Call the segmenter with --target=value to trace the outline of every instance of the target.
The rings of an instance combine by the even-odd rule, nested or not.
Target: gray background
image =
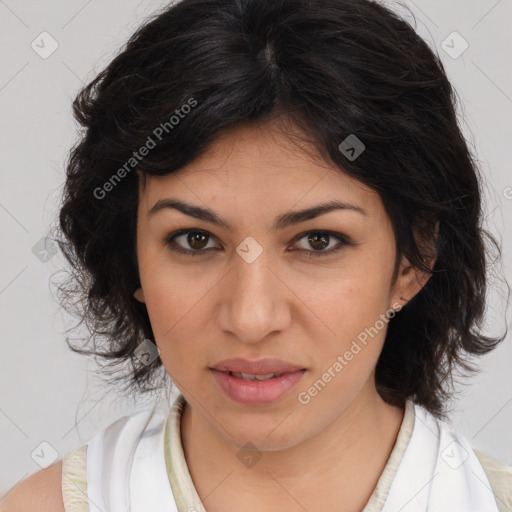
[[[97,379],[95,362],[68,350],[64,337],[74,320],[61,311],[50,290],[49,278],[65,264],[59,253],[42,262],[32,251],[54,222],[67,152],[75,141],[76,129],[71,116],[71,102],[79,88],[103,68],[144,18],[166,3],[159,1],[0,0],[0,146],[2,155],[0,177],[0,342],[0,494],[40,468],[30,455],[47,441],[60,457],[85,442],[97,431],[140,405],[118,396],[116,390]],[[503,241],[504,271],[511,282],[512,266],[511,256],[512,179],[509,154],[512,131],[511,38],[512,0],[489,1],[463,0],[418,0],[404,2],[416,15],[418,32],[438,51],[463,104],[460,109],[464,134],[477,153],[486,179],[487,228]],[[459,398],[454,402],[453,424],[477,447],[504,462],[512,464],[512,378],[511,365],[512,345],[510,337],[496,350],[480,360],[482,372],[470,380],[461,381]],[[503,287],[492,287],[487,325],[491,334],[499,333],[505,325]],[[57,50],[44,60],[31,46],[45,30],[58,44]],[[443,40],[458,54],[464,42],[451,34],[456,30],[470,46],[457,59],[445,52]],[[398,4],[392,3],[396,10],[411,18]],[[50,39],[45,39],[45,50],[50,48]]]

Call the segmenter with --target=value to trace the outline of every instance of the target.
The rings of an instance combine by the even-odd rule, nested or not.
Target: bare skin
[[[64,512],[64,505],[62,493],[62,461],[59,460],[47,468],[38,471],[19,483],[4,495],[0,497],[0,512]]]
[[[197,491],[208,512],[237,509],[246,512],[256,512],[261,510],[298,512],[327,510],[358,511],[363,509],[377,483],[392,449],[403,418],[403,410],[387,406],[382,402],[371,409],[354,410],[356,404],[321,434],[291,449],[278,452],[264,452],[262,457],[252,468],[244,468],[237,456],[239,449],[221,444],[205,423],[194,420],[190,407],[185,407],[182,422],[182,439],[188,467]],[[343,444],[344,458],[338,460],[339,444]],[[278,455],[283,463],[275,462]],[[207,446],[209,456],[204,456]]]
[[[137,252],[141,283],[134,296],[146,305],[164,366],[188,402],[182,418],[182,443],[192,479],[208,512],[336,510],[359,512],[369,499],[393,447],[405,412],[382,401],[375,388],[374,370],[385,339],[386,327],[380,329],[340,372],[306,404],[298,401],[298,393],[308,390],[367,327],[374,326],[383,313],[398,310],[423,287],[429,277],[418,273],[403,257],[395,282],[392,278],[396,254],[393,229],[378,194],[309,152],[302,152],[270,124],[243,126],[217,140],[204,154],[175,175],[148,178],[145,188],[140,184],[137,232]],[[308,369],[296,389],[271,404],[250,407],[233,401],[216,385],[209,368],[222,359],[233,357],[257,358],[272,356]],[[310,207],[333,200],[345,201],[365,212],[350,209],[336,210],[279,230],[271,230],[274,220],[283,213]],[[166,207],[150,215],[156,201],[171,198],[212,210],[232,225],[231,230]],[[326,256],[316,256],[305,232],[327,231],[344,234],[352,243]],[[202,246],[190,245],[187,233],[174,242],[189,253],[180,254],[172,250],[167,239],[180,228],[209,235]],[[250,235],[263,251],[249,264],[235,250]],[[248,441],[257,447],[261,459],[248,469],[236,455]],[[340,242],[330,237],[322,249],[325,253]]]

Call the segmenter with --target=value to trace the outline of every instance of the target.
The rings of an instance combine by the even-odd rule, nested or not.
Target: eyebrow
[[[336,210],[345,210],[354,211],[366,216],[369,214],[361,207],[348,203],[336,200],[313,206],[306,209],[284,213],[276,218],[271,229],[272,231],[285,228]],[[223,219],[215,212],[211,210],[170,198],[166,198],[156,202],[148,212],[148,216],[152,216],[158,212],[168,208],[177,210],[187,215],[203,221],[208,222],[217,226],[223,227],[232,232],[233,228],[230,223]]]

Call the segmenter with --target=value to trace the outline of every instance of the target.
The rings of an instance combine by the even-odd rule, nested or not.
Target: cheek
[[[189,316],[195,314],[194,307],[200,300],[205,290],[197,271],[193,272],[181,266],[172,263],[167,249],[151,239],[147,240],[147,245],[143,245],[146,240],[141,236],[141,248],[139,252],[139,270],[142,287],[144,291],[144,298],[155,338],[162,343],[176,330],[181,328],[180,324]]]
[[[336,411],[343,410],[366,385],[373,372],[383,346],[388,323],[381,320],[381,316],[386,312],[386,290],[381,286],[379,281],[369,277],[367,272],[356,273],[327,289],[315,298],[313,289],[309,300],[315,305],[315,311],[328,328],[322,328],[310,333],[311,344],[309,348],[314,356],[314,365],[313,372],[300,391],[315,398],[317,389],[322,391],[318,393],[319,399],[312,399],[313,407],[318,407],[318,414],[322,416],[322,404],[330,403]]]
[[[193,318],[199,314],[201,299],[204,295],[204,288],[194,286],[190,282],[183,284],[175,277],[159,273],[151,282],[146,282],[145,289],[145,299],[153,330],[155,336],[160,342],[164,343],[183,331],[190,332],[190,328],[194,325]]]
[[[357,359],[375,359],[380,352],[385,337],[387,322],[382,323],[381,316],[388,312],[389,280],[387,268],[383,269],[384,265],[371,266],[370,262],[359,261],[358,264],[344,270],[328,281],[323,281],[321,286],[317,283],[313,288],[309,282],[304,302],[308,304],[321,321],[319,325],[324,335],[318,337],[318,331],[310,335],[322,349],[318,354],[323,364],[329,366],[338,356],[351,349],[358,354]],[[352,343],[357,342],[361,351]]]
[[[208,306],[207,296],[208,291],[214,283],[210,287],[197,276],[165,266],[154,265],[145,275],[146,279],[143,283],[146,305],[156,343],[160,351],[160,355],[167,372],[178,377],[182,369],[189,368],[199,361],[203,351],[200,345],[200,340],[204,338],[205,326],[203,320],[209,316],[206,310]]]

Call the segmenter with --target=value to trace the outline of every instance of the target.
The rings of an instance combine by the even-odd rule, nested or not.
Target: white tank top
[[[102,431],[97,433],[87,445],[87,488],[90,512],[178,512],[168,475],[164,453],[166,419],[170,418],[168,409],[157,404],[154,409],[144,410],[119,419]]]
[[[186,464],[180,437],[180,419],[186,399],[179,393],[170,410],[170,402],[160,401],[150,408],[133,413],[118,420],[99,432],[87,443],[86,461],[87,489],[88,511],[93,512],[206,512],[196,491]],[[491,486],[484,470],[468,440],[448,424],[437,419],[425,409],[409,400],[406,405],[404,418],[390,457],[374,491],[363,512],[499,512]],[[65,497],[66,512],[82,512],[86,507],[68,506],[71,501]],[[71,466],[63,465],[63,472]]]

